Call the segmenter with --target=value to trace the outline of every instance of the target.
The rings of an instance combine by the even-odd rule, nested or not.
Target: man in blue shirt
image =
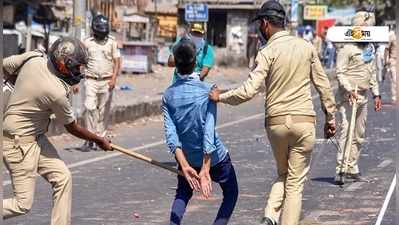
[[[166,141],[171,153],[173,153],[184,176],[178,176],[178,185],[175,198],[172,207],[170,221],[170,225],[180,225],[187,205],[193,194],[193,190],[202,192],[203,197],[208,198],[212,191],[211,181],[218,182],[223,191],[224,198],[213,225],[226,225],[234,209],[238,195],[238,188],[235,171],[228,152],[215,131],[216,117],[216,104],[208,99],[208,94],[211,88],[211,85],[201,81],[194,69],[196,61],[196,52],[194,43],[190,39],[183,38],[180,42],[176,44],[173,50],[173,54],[176,62],[177,74],[176,82],[169,87],[165,92],[163,98],[162,110],[164,117],[164,125]]]
[[[212,47],[208,44],[204,37],[205,31],[204,24],[196,22],[191,24],[190,31],[186,38],[190,39],[195,45],[196,49],[196,62],[194,70],[199,77],[202,82],[210,71],[213,66],[215,62],[214,57],[214,51]],[[169,67],[175,67],[175,61],[172,53],[169,57],[168,62]],[[177,74],[177,70],[175,69],[172,82],[173,84],[176,80]],[[179,37],[176,42],[172,47],[179,43],[180,39]]]

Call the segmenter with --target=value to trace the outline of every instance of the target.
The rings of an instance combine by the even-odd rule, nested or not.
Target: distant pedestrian
[[[207,76],[214,65],[215,61],[214,51],[211,45],[206,41],[205,32],[205,28],[203,23],[195,22],[190,25],[190,32],[184,37],[191,40],[195,44],[196,48],[196,64],[194,70],[194,72],[198,75],[200,80],[204,81]],[[168,60],[168,65],[171,67],[175,67],[175,61],[172,53]],[[177,70],[175,69],[173,74],[172,83],[176,82],[177,74]],[[174,45],[175,45],[179,42],[181,38],[178,38]]]
[[[203,196],[208,199],[212,191],[212,181],[219,184],[223,192],[223,200],[220,207],[213,225],[226,225],[232,215],[238,196],[238,186],[235,171],[228,152],[215,130],[217,111],[217,107],[215,102],[209,100],[208,94],[211,89],[211,85],[201,81],[198,76],[194,71],[196,62],[196,48],[194,44],[191,40],[183,38],[173,47],[173,54],[176,65],[177,73],[176,82],[169,87],[164,93],[163,98],[162,109],[164,117],[164,122],[166,141],[170,149],[170,152],[173,153],[178,163],[178,169],[182,171],[185,177],[178,175],[178,183],[175,198],[172,206],[170,220],[170,225],[180,225],[188,203],[193,195],[193,191],[201,191]],[[203,224],[200,220],[199,224]]]

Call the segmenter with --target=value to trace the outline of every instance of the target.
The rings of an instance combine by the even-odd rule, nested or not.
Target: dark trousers
[[[223,201],[220,207],[216,218],[213,225],[226,225],[228,222],[233,212],[238,196],[238,186],[235,171],[233,166],[229,154],[224,159],[210,169],[211,180],[219,184],[223,192]],[[175,199],[172,206],[170,221],[170,225],[180,225],[188,203],[194,193],[189,184],[183,176],[178,176],[178,187],[177,187]],[[199,172],[201,168],[194,168]],[[199,222],[203,224],[200,220]]]

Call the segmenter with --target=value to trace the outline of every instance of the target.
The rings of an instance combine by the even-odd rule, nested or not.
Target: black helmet
[[[61,75],[57,74],[58,77],[63,80],[70,85],[74,85],[80,82],[83,77],[82,72],[83,66],[88,63],[88,54],[87,50],[81,41],[78,40],[78,39],[66,37],[61,37],[53,43],[48,53],[50,60],[56,69]]]
[[[98,15],[93,18],[91,26],[94,36],[97,39],[103,40],[108,36],[109,32],[109,22],[108,18],[102,15]]]

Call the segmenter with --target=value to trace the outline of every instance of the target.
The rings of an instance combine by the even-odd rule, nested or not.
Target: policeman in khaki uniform
[[[120,53],[117,47],[117,43],[113,37],[109,35],[109,22],[107,18],[101,14],[93,18],[92,25],[93,36],[86,39],[84,43],[88,50],[89,54],[89,60],[86,68],[85,75],[86,98],[84,103],[86,110],[86,125],[89,130],[101,136],[106,136],[106,130],[108,122],[111,105],[112,96],[120,66]],[[96,149],[95,143],[91,142],[86,142],[84,145],[85,148]]]
[[[385,50],[384,57],[385,67],[388,67],[390,73],[391,79],[391,93],[392,95],[391,98],[394,105],[396,102],[396,88],[397,84],[396,69],[397,46],[396,39],[395,29],[393,28],[389,36],[389,42],[388,46]]]
[[[311,153],[315,143],[315,127],[316,115],[312,101],[311,90],[312,83],[320,95],[322,104],[326,114],[325,135],[329,137],[335,134],[335,102],[328,78],[322,68],[317,52],[310,42],[290,35],[288,31],[284,31],[285,23],[285,11],[281,4],[274,0],[270,0],[264,3],[259,11],[255,20],[259,22],[259,28],[264,39],[268,40],[266,46],[260,50],[256,58],[256,67],[250,72],[249,77],[241,86],[222,94],[216,87],[209,95],[212,100],[234,105],[238,105],[251,99],[259,92],[263,83],[266,87],[265,95],[265,125],[268,137],[272,147],[277,166],[278,177],[272,187],[261,225],[276,225],[281,218],[281,225],[298,225],[300,217],[303,186],[310,166]]]
[[[340,134],[340,151],[337,152],[337,160],[335,182],[339,185],[343,184],[341,177],[345,177],[357,181],[361,181],[360,173],[358,165],[358,161],[360,154],[360,147],[364,140],[365,131],[366,127],[368,98],[368,91],[370,89],[375,101],[375,110],[380,112],[381,106],[381,101],[378,84],[376,76],[376,71],[373,46],[368,43],[345,43],[338,51],[336,73],[339,85],[338,91],[336,96],[338,109],[342,119],[342,128]],[[350,156],[347,160],[347,171],[340,171],[343,167],[342,162],[343,152],[348,133],[349,122],[352,115],[352,102],[350,98],[357,98],[357,109],[355,127],[352,146],[347,151]],[[372,13],[361,11],[356,14],[352,20],[353,26],[373,26],[375,20]],[[358,88],[357,96],[354,92],[356,84]]]
[[[3,218],[5,219],[28,213],[32,206],[35,189],[36,173],[40,174],[43,178],[51,184],[53,191],[53,206],[51,218],[51,225],[69,225],[71,217],[72,183],[71,174],[69,170],[45,135],[47,131],[50,119],[50,115],[54,113],[58,121],[63,123],[67,131],[77,137],[96,142],[102,149],[111,150],[109,141],[92,133],[77,125],[72,108],[68,100],[68,96],[70,92],[70,86],[77,84],[80,80],[81,69],[87,62],[87,53],[82,43],[78,40],[67,38],[63,38],[56,41],[50,49],[48,56],[43,53],[34,51],[6,58],[3,62],[3,71],[6,76],[16,75],[15,71],[20,67],[14,90],[11,94],[4,117],[3,126],[3,160],[11,178],[14,197],[3,200]]]

